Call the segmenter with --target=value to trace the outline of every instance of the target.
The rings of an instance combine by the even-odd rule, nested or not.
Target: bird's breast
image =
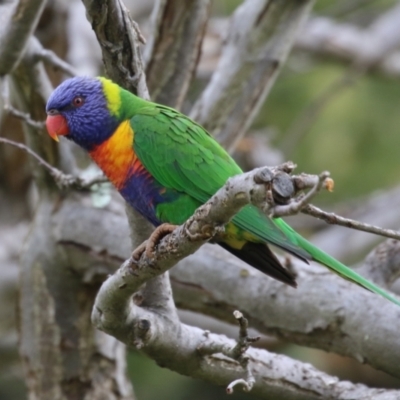
[[[113,184],[119,190],[123,187],[126,181],[133,172],[134,174],[135,165],[140,163],[133,149],[134,139],[134,133],[129,121],[123,121],[117,128],[111,137],[99,145],[89,152],[90,156],[98,165]]]

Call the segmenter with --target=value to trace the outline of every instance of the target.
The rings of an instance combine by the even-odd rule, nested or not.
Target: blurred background
[[[234,155],[245,170],[263,165],[275,165],[286,160],[293,160],[298,166],[298,172],[318,173],[324,170],[330,171],[335,181],[335,191],[318,196],[317,202],[320,206],[343,215],[395,229],[400,226],[400,214],[390,206],[400,194],[400,111],[400,34],[392,20],[396,14],[400,25],[400,2],[388,0],[319,0],[310,19],[305,23],[294,50],[248,135],[239,143]],[[0,400],[22,400],[26,398],[22,368],[17,349],[16,300],[18,293],[18,259],[24,236],[28,231],[34,205],[30,171],[26,153],[0,143]],[[35,34],[45,47],[51,49],[74,66],[81,75],[96,75],[102,73],[100,50],[86,18],[83,6],[79,0],[49,0]],[[129,371],[139,400],[170,399],[225,399],[224,389],[184,377],[160,367],[136,351],[129,351]],[[340,378],[375,386],[400,388],[399,380],[343,357],[284,343],[273,338],[264,337],[257,345],[312,363],[318,368]],[[301,216],[289,220],[295,228],[312,237],[314,242],[344,261],[353,264],[359,263],[382,238],[356,233],[352,237],[355,245],[343,248],[347,235],[353,234],[342,228],[331,228],[316,220]],[[228,24],[228,17],[242,1],[230,0],[214,0],[198,71],[182,111],[188,111],[209,78],[217,63]],[[149,18],[154,1],[126,0],[133,17],[140,25],[145,37],[149,32]],[[182,320],[235,337],[237,328],[188,312],[182,312]],[[20,121],[0,111],[0,135],[18,141],[24,141]],[[389,52],[379,53],[380,43],[388,39],[395,41]],[[54,86],[65,78],[59,71],[49,70]],[[244,399],[252,396],[237,392],[229,398]]]

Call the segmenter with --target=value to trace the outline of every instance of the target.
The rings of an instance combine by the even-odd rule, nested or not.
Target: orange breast
[[[98,165],[109,179],[116,187],[118,189],[122,188],[125,181],[131,171],[133,165],[137,159],[133,149],[134,137],[134,133],[130,125],[129,121],[123,121],[118,127],[112,136],[108,140],[104,142],[89,153],[91,157]]]

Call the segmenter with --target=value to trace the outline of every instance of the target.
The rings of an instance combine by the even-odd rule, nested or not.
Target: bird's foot
[[[164,223],[156,228],[152,233],[149,238],[149,239],[144,242],[138,247],[134,250],[131,256],[131,260],[138,261],[144,252],[148,259],[152,259],[154,256],[155,247],[157,246],[162,238],[171,233],[177,228],[177,225],[173,225],[168,223]]]

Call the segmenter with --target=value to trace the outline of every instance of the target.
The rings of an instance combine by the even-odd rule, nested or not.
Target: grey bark
[[[295,265],[299,281],[299,288],[295,290],[274,282],[212,245],[207,245],[171,271],[175,297],[177,304],[231,321],[231,311],[239,306],[244,311],[252,326],[295,342],[318,347],[322,344],[326,350],[346,353],[371,364],[385,363],[383,368],[398,376],[398,358],[397,321],[398,309],[382,299],[337,277],[318,266]],[[72,199],[64,202],[55,214],[56,239],[74,270],[84,273],[86,283],[95,282],[112,271],[130,253],[129,230],[126,220],[122,214],[93,208],[81,201],[77,202]],[[243,372],[240,367],[219,356],[212,356],[199,365],[199,356],[193,350],[204,338],[202,331],[179,325],[162,314],[158,317],[144,307],[131,306],[138,312],[137,323],[144,319],[151,322],[152,329],[149,341],[138,341],[135,329],[125,329],[117,336],[123,340],[130,340],[128,344],[137,346],[166,367],[221,384],[226,384],[232,379],[242,376]],[[263,397],[267,394],[276,398],[289,398],[294,390],[298,397],[303,391],[309,396],[315,395],[306,389],[318,381],[315,398],[378,398],[378,394],[389,399],[398,397],[397,391],[369,390],[362,386],[341,382],[318,373],[307,365],[299,364],[283,357],[272,358],[271,364],[276,368],[274,372],[267,366],[272,355],[254,350],[249,353],[260,380],[264,372],[268,378],[257,382],[254,393]],[[110,322],[109,329],[118,329],[125,325],[121,314],[125,308],[117,301],[115,305],[117,312],[112,314],[116,320]],[[211,334],[210,342],[230,346],[234,342]],[[67,221],[84,219],[86,228],[79,230]],[[118,275],[123,280],[114,283],[121,287],[118,292],[125,292],[127,282],[119,272]],[[305,374],[306,378],[299,386],[299,379]],[[170,345],[174,350],[174,357],[170,357]],[[293,368],[293,375],[287,376],[288,369]],[[141,297],[137,295],[133,298],[140,303]],[[136,279],[134,275],[128,274],[128,278]],[[172,332],[183,334],[175,337]],[[111,230],[113,226],[118,226],[118,230]],[[228,371],[221,373],[227,365]],[[177,349],[183,350],[176,355]],[[304,373],[298,376],[296,371]]]
[[[272,334],[295,343],[323,349],[352,357],[397,376],[400,372],[397,360],[400,356],[400,349],[397,334],[400,328],[397,307],[385,300],[334,275],[324,267],[316,265],[309,266],[291,260],[294,270],[298,275],[299,287],[293,290],[257,272],[214,245],[206,245],[171,270],[171,276],[175,299],[179,307],[197,311],[231,322],[231,312],[235,309],[241,309],[249,320],[251,325],[261,332]],[[57,240],[63,248],[71,264],[79,271],[85,271],[85,281],[96,280],[113,272],[130,253],[129,229],[122,212],[111,211],[94,209],[88,206],[80,207],[66,201],[57,213]],[[76,230],[76,224],[67,224],[68,220],[85,220],[85,229]],[[112,226],[118,226],[118,230],[112,230]]]
[[[400,17],[400,6],[397,4],[386,12],[376,18],[376,20],[366,28],[361,28],[348,23],[342,23],[336,22],[327,18],[319,17],[311,18],[300,33],[296,42],[296,48],[318,55],[331,57],[348,62],[354,63],[394,77],[398,76],[400,72],[400,55],[397,50],[400,42],[400,30],[398,22]]]
[[[28,42],[36,27],[47,0],[32,0],[28,1],[20,0],[0,4],[0,58],[1,62],[0,67],[0,77],[9,73],[15,68],[23,54]]]
[[[124,346],[113,338],[98,333],[91,324],[90,315],[94,297],[98,286],[85,284],[82,275],[72,273],[71,265],[66,261],[65,252],[56,245],[54,226],[54,213],[61,201],[60,192],[49,172],[34,162],[32,168],[39,196],[33,224],[26,241],[21,262],[21,280],[19,304],[20,328],[20,352],[24,365],[30,399],[51,400],[66,399],[133,399],[132,387],[125,375],[125,355]],[[12,75],[14,88],[19,108],[28,113],[36,120],[44,120],[45,102],[52,89],[41,62],[35,62],[35,41],[31,38],[26,52],[19,66]],[[48,162],[57,165],[62,161],[61,153],[45,132],[36,130],[27,124],[25,128],[26,141],[33,150]]]
[[[145,56],[148,60],[146,70],[147,82],[153,101],[173,107],[180,108],[188,90],[195,71],[200,54],[202,42],[210,10],[210,0],[199,0],[183,2],[176,0],[159,0],[153,14],[153,34],[150,38],[145,49]]]
[[[190,116],[202,125],[217,138],[224,147],[232,150],[240,137],[242,137],[253,121],[277,77],[285,61],[295,39],[299,27],[310,12],[313,2],[309,0],[294,1],[266,0],[247,0],[237,9],[232,17],[225,45],[219,62],[210,82],[194,106]]]
[[[124,374],[124,351],[122,345],[113,346],[115,339],[94,333],[89,321],[91,304],[100,279],[114,270],[121,257],[126,258],[130,247],[126,242],[127,229],[122,216],[87,206],[87,197],[70,193],[61,199],[51,177],[40,168],[35,168],[40,198],[33,227],[27,241],[22,261],[21,332],[21,351],[29,378],[28,382],[31,399],[86,398],[132,399],[132,389]],[[209,203],[183,229],[164,239],[157,251],[162,254],[160,270],[142,269],[150,263],[143,257],[132,275],[126,265],[105,284],[118,289],[100,294],[93,312],[96,321],[123,341],[139,348],[161,363],[180,372],[224,385],[243,375],[242,366],[217,354],[232,346],[231,340],[180,324],[172,298],[167,274],[156,276],[186,254],[192,252],[210,237],[244,201],[240,191],[234,208],[222,218],[218,212],[226,206],[224,201]],[[253,373],[256,377],[255,394],[280,398],[396,398],[399,392],[372,389],[339,381],[298,362],[264,352],[249,350]],[[139,48],[142,36],[120,1],[97,2],[85,0],[90,20],[100,42],[107,71],[115,81],[148,99],[148,95]],[[288,2],[247,0],[249,7],[259,6],[253,28],[248,31],[251,44],[257,48],[265,38],[261,33],[262,28],[270,34],[271,54],[282,63],[293,41],[298,23],[305,17],[311,6],[312,1]],[[275,327],[265,329],[300,342],[312,331],[310,342],[340,351],[355,343],[341,336],[348,321],[342,322],[335,310],[330,310],[334,322],[327,327],[319,320],[299,319],[300,335],[287,328],[274,332]],[[20,106],[38,119],[43,118],[43,102],[50,89],[40,64],[29,72],[23,64],[14,75]],[[241,134],[251,121],[276,76],[278,70],[274,59],[250,57],[251,68],[235,82],[242,85],[247,79],[249,70],[268,78],[265,87],[259,90],[252,79],[249,95],[253,101],[240,104],[249,105],[231,130],[231,134],[239,125]],[[364,338],[356,349],[347,350],[355,357],[367,361],[370,354],[373,364],[396,375],[399,371],[393,366],[396,343],[391,343],[392,356],[384,345],[378,347],[388,359],[380,362],[372,349],[379,338],[374,335],[372,341]],[[47,160],[56,164],[61,161],[53,143],[45,139],[38,140],[31,129],[26,132],[30,145]],[[352,295],[351,300],[356,308],[368,303],[378,314],[381,303],[368,300],[363,296]],[[132,228],[132,239],[134,246],[148,235],[147,226],[142,232]],[[342,294],[350,287],[346,281],[334,282],[332,292]],[[280,295],[285,289],[273,287],[270,298],[277,298],[276,304],[287,303]],[[237,111],[238,103],[232,109],[222,102],[219,110]],[[265,197],[265,192],[253,195],[257,205]],[[131,227],[138,224],[135,216],[128,213]],[[316,309],[306,302],[309,292],[302,295],[312,314]],[[387,317],[396,318],[395,311],[388,310]],[[50,358],[55,362],[51,365],[41,366]],[[131,295],[138,290],[134,300],[137,304],[132,304]],[[193,233],[200,233],[200,239],[193,240]],[[170,254],[173,248],[179,249],[179,254]],[[394,340],[388,327],[387,338]],[[316,273],[310,268],[314,283]],[[242,59],[231,58],[235,63]],[[250,60],[244,55],[245,64]],[[325,298],[315,297],[322,302]]]

